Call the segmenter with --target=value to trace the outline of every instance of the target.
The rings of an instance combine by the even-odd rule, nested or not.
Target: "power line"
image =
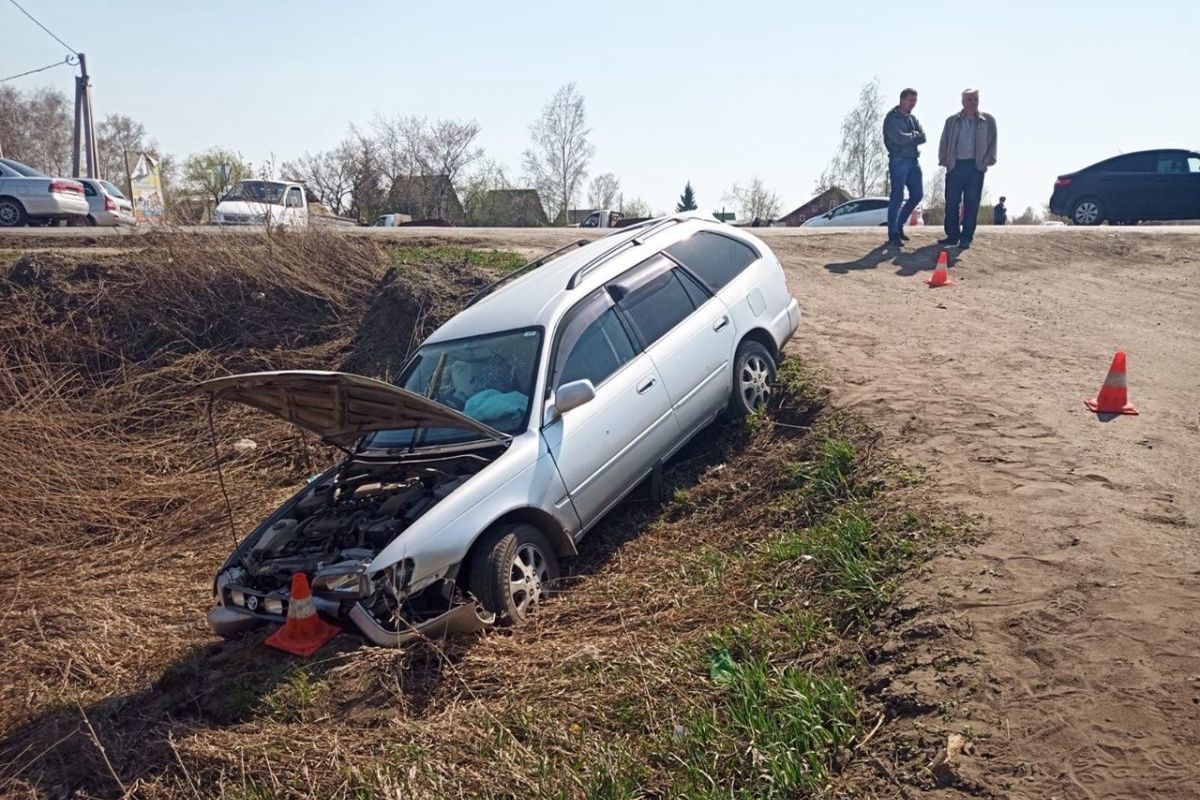
[[[11,76],[0,78],[0,83],[4,83],[19,78],[51,69],[63,65],[74,66],[77,62],[73,56],[69,55],[64,60],[39,68],[31,70]]]
[[[18,3],[17,0],[10,0],[11,3],[26,16],[60,44],[73,54],[78,54],[78,51],[68,45],[59,37],[51,31],[44,25],[35,18]]]

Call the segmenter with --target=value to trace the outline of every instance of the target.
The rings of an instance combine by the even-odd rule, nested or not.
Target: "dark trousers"
[[[975,233],[985,174],[976,168],[975,160],[958,160],[953,169],[947,173],[945,182],[946,198],[945,218],[944,229],[947,237],[957,240],[961,243],[971,243]],[[960,229],[960,206],[962,215],[962,220]]]
[[[888,236],[895,239],[902,232],[904,224],[923,197],[923,177],[919,162],[916,158],[894,157],[889,160],[890,195],[887,218]],[[908,201],[904,202],[904,194],[906,187],[908,191]]]

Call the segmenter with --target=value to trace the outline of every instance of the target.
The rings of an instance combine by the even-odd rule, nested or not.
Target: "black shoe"
[[[889,237],[887,241],[887,246],[896,248],[898,249],[903,247],[902,242],[900,238],[894,237]]]
[[[902,232],[899,235],[899,239],[902,241],[906,242],[910,240],[908,236]]]
[[[937,244],[947,246],[959,246],[959,240],[955,238],[950,237],[946,237],[938,240]]]

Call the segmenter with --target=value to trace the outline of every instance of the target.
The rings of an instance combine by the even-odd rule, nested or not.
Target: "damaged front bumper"
[[[451,607],[443,613],[415,623],[401,622],[402,629],[393,631],[383,625],[358,602],[349,611],[349,618],[364,636],[375,645],[395,647],[423,638],[438,638],[482,630],[494,623],[494,615],[482,611],[476,602],[466,602]],[[216,604],[208,613],[208,622],[213,631],[223,637],[230,637],[267,624],[284,624],[287,616],[252,612]],[[313,597],[314,603],[318,611],[333,619],[339,619],[339,604]]]

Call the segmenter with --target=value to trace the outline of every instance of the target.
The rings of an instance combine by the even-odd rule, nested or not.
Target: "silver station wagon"
[[[582,537],[618,502],[647,478],[660,483],[663,462],[719,416],[744,416],[769,399],[781,349],[800,324],[800,311],[777,259],[763,242],[740,230],[693,214],[658,219],[555,251],[489,287],[422,344],[394,384],[337,372],[287,371],[226,376],[201,385],[214,399],[238,402],[275,414],[341,448],[346,455],[260,524],[229,557],[214,581],[215,603],[208,616],[212,630],[226,637],[260,624],[284,622],[292,574],[306,573],[319,612],[355,626],[373,643],[395,646],[415,637],[524,621],[545,598]]]

